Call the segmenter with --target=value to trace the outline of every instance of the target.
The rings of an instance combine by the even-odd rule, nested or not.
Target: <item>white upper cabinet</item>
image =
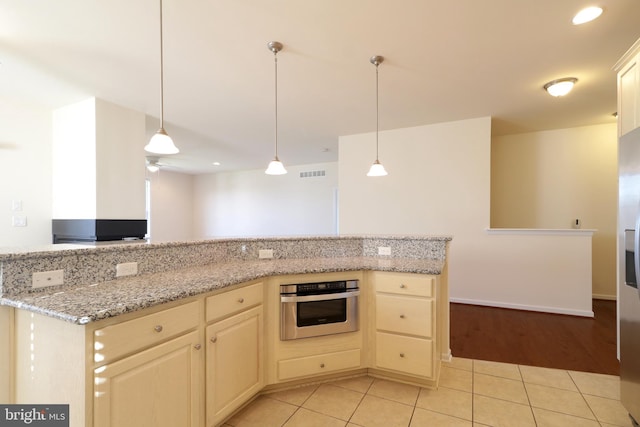
[[[640,38],[620,60],[616,65],[617,76],[618,122],[618,135],[622,136],[635,129],[640,126]]]

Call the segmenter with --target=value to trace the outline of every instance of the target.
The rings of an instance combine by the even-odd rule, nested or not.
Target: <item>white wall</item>
[[[89,99],[57,109],[53,113],[53,218],[62,219],[143,219],[145,212],[144,156],[145,134],[145,115],[96,98]]]
[[[475,273],[466,267],[462,260],[470,253],[480,250],[479,240],[485,237],[485,230],[489,224],[490,200],[490,135],[491,121],[489,117],[379,132],[380,159],[390,175],[373,179],[365,175],[375,156],[375,134],[371,133],[340,137],[339,146],[340,200],[340,234],[434,234],[455,236],[451,246],[450,282],[451,296],[465,295],[465,287],[477,283]]]
[[[487,234],[490,221],[490,190],[491,120],[487,117],[460,121],[380,132],[380,159],[389,173],[387,177],[369,178],[366,173],[375,155],[375,135],[371,133],[341,137],[339,145],[340,201],[340,234],[437,234],[452,235],[449,270],[450,298],[455,301],[534,310],[591,316],[591,236],[578,235],[510,236]]]
[[[151,238],[152,242],[173,241],[185,241],[193,239],[193,205],[194,201],[193,190],[194,176],[185,174],[161,170],[154,173],[147,173],[147,178],[150,182],[150,211]]]
[[[326,235],[336,234],[336,194],[338,182],[338,163],[322,163],[313,165],[293,166],[286,165],[289,174],[278,176],[266,176],[263,170],[256,170],[194,176],[194,212],[195,238],[246,236]],[[316,171],[325,170],[325,176],[301,178],[299,172]]]
[[[51,110],[9,102],[4,100],[0,101],[0,246],[34,246],[51,243],[51,224],[52,206],[51,187],[51,135],[52,129]],[[12,219],[14,215],[26,216],[27,220],[27,227],[12,227]],[[22,210],[17,212],[12,211],[13,200],[22,201]]]
[[[600,125],[496,137],[492,141],[491,225],[495,228],[571,228],[573,220],[577,218],[581,220],[582,228],[598,230],[593,237],[593,296],[616,299],[616,232],[617,210],[617,127],[615,123]]]
[[[95,163],[96,184],[97,188],[96,209],[98,219],[145,219],[145,156],[144,147],[147,143],[145,131],[145,114],[110,103],[100,99],[96,99],[96,135],[97,147]]]

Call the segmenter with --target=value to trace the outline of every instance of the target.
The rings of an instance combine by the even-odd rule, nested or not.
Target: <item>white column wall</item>
[[[194,176],[180,173],[161,170],[155,173],[147,173],[147,177],[150,181],[150,211],[151,241],[155,242],[178,241],[185,241],[193,239],[193,207],[194,201],[193,190]]]

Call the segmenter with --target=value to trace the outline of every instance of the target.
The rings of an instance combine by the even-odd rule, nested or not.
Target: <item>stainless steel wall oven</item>
[[[281,340],[288,340],[357,331],[359,327],[358,322],[358,302],[360,293],[357,280],[345,280],[310,283],[281,285],[280,289],[281,311],[281,327],[280,336]]]

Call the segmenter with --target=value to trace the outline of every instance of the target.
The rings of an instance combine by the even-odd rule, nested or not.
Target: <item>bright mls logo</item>
[[[58,405],[0,405],[0,426],[4,427],[23,426],[46,427],[69,427],[69,405]]]

